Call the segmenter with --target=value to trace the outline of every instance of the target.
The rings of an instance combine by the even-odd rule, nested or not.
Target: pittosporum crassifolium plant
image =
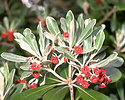
[[[51,17],[47,17],[46,20],[47,30],[43,32],[41,22],[39,22],[37,29],[39,36],[38,44],[35,36],[30,29],[26,28],[23,33],[24,34],[18,33],[14,33],[15,41],[17,41],[21,48],[28,52],[32,54],[32,56],[28,57],[19,56],[14,54],[5,52],[1,54],[4,59],[15,62],[20,62],[20,67],[23,71],[22,76],[21,74],[20,80],[25,79],[27,88],[32,88],[25,91],[11,98],[11,100],[18,100],[22,99],[27,100],[33,100],[38,98],[42,98],[42,100],[62,100],[68,96],[69,92],[71,100],[77,99],[81,98],[85,100],[109,100],[111,99],[107,96],[92,89],[95,85],[96,88],[105,88],[107,84],[117,81],[121,77],[121,73],[118,69],[113,67],[119,67],[123,64],[123,59],[116,56],[119,55],[115,52],[109,56],[105,57],[106,55],[104,51],[107,48],[102,46],[105,39],[105,35],[103,31],[105,27],[105,24],[98,28],[94,28],[96,21],[95,19],[88,19],[84,20],[82,13],[78,17],[76,21],[73,14],[71,11],[68,11],[66,18],[60,18],[61,26],[60,30],[55,19]]]

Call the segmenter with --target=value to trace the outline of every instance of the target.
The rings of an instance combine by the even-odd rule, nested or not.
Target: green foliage
[[[46,85],[44,86],[38,87],[34,89],[30,89],[21,93],[17,95],[10,99],[13,100],[18,100],[16,99],[21,100],[25,99],[28,100],[32,100],[36,99],[51,89],[57,85]]]
[[[103,94],[100,93],[91,89],[88,90],[83,88],[84,87],[79,86],[78,89],[79,94],[82,99],[96,100],[101,100],[99,99],[104,100],[111,100],[111,99]]]
[[[0,1],[0,14],[3,14],[0,19],[4,21],[0,25],[0,31],[8,35],[4,38],[0,38],[0,43],[1,49],[0,52],[2,52],[1,57],[9,61],[9,69],[6,63],[0,73],[0,88],[2,100],[15,100],[20,99],[32,100],[36,99],[53,100],[58,100],[69,99],[73,100],[73,98],[77,99],[100,100],[110,100],[110,98],[118,98],[110,91],[110,87],[106,88],[106,92],[107,96],[100,92],[93,90],[93,86],[88,89],[83,88],[77,84],[76,77],[80,75],[86,80],[85,75],[82,71],[83,66],[88,66],[91,70],[93,76],[94,74],[93,70],[96,66],[100,69],[106,70],[106,77],[111,78],[111,83],[118,81],[122,77],[124,77],[124,72],[122,65],[125,57],[124,53],[125,51],[124,47],[125,41],[125,26],[121,20],[123,19],[123,12],[125,9],[124,4],[124,0],[115,1],[111,0],[100,0],[100,2],[96,0],[86,0],[68,1],[60,0],[58,1],[48,0],[49,4],[44,0],[39,2],[35,1],[30,2],[31,7],[27,8],[19,2],[15,0],[8,1]],[[14,31],[15,40],[24,51],[20,50],[13,40],[11,43],[6,40],[7,37],[9,38],[7,31],[8,30]],[[25,77],[27,90],[23,91],[24,84],[20,84],[16,85],[13,85],[14,75],[17,80],[17,78],[24,79]],[[121,83],[117,83],[117,88],[120,99],[123,100],[124,96],[124,92],[123,87]],[[41,68],[32,71],[32,65],[35,61]],[[80,46],[82,49],[82,53],[78,54],[74,51],[76,46]],[[15,69],[11,69],[14,64],[11,62],[17,62],[19,63],[15,74]],[[37,86],[35,89],[29,89],[31,84],[36,82]],[[57,65],[53,63],[52,57],[57,57],[58,59]],[[34,71],[38,71],[40,77],[36,78],[33,75]],[[35,18],[39,18],[39,23],[35,32],[35,27],[36,25]],[[69,32],[69,37],[64,37],[62,33]],[[68,10],[65,18],[62,17],[70,7],[74,11]],[[7,52],[3,49],[2,48],[4,45],[8,48]],[[98,87],[101,83],[97,82],[91,85],[97,84]],[[58,15],[61,16],[60,23],[58,19]],[[23,31],[22,27],[29,27]],[[12,53],[18,53],[24,56],[21,56]],[[2,65],[5,61],[0,59]],[[41,9],[39,4],[44,4]],[[9,6],[5,6],[5,3],[9,3]],[[90,78],[87,83],[91,84]],[[74,97],[70,96],[72,91]],[[104,23],[101,27],[97,27],[103,23]],[[28,61],[26,59],[28,58],[32,58]],[[12,72],[8,72],[10,68]],[[108,94],[111,94],[109,99]],[[120,67],[118,69],[113,67]],[[4,17],[5,14],[8,17]],[[54,17],[50,17],[51,14]],[[109,44],[109,47],[105,46]],[[124,57],[118,57],[118,55]],[[73,12],[75,13],[75,17],[73,13]],[[76,21],[76,16],[78,17]],[[11,53],[6,53],[8,52],[13,52]],[[108,53],[108,56],[105,54]],[[9,7],[7,11],[7,7]],[[105,79],[103,82],[107,80]],[[27,51],[28,53],[24,52]]]
[[[0,86],[1,98],[1,100],[11,100],[9,99],[16,95],[22,92],[24,85],[25,84],[19,84],[15,86],[14,86],[13,82],[14,78],[15,70],[14,68],[9,74],[8,64],[7,63],[4,65],[3,72],[0,71],[0,84],[1,82]]]

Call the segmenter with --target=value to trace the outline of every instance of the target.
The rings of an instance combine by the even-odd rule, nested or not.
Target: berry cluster
[[[29,57],[25,60],[27,61],[31,63],[32,63],[29,67],[28,71],[29,70],[33,70],[32,75],[33,77],[37,79],[38,77],[39,79],[40,73],[36,70],[39,70],[41,67],[40,62],[31,57]],[[36,83],[31,83],[33,84],[29,85],[30,88],[36,88]]]
[[[46,26],[46,19],[42,19],[41,21],[41,18],[37,17],[36,20],[36,22],[42,21],[43,26]]]
[[[111,78],[110,77],[106,75],[106,71],[103,69],[99,69],[98,67],[94,68],[90,68],[87,66],[83,66],[83,68],[81,70],[82,74],[76,77],[76,81],[82,85],[82,87],[87,88],[90,86],[90,83],[94,83],[98,82],[99,84],[99,88],[103,88],[107,86],[106,85],[111,81]]]
[[[15,81],[15,85],[21,83],[25,83],[25,79],[20,80],[22,79],[16,79]]]
[[[58,63],[58,57],[56,56],[54,57],[53,55],[51,58],[52,63],[55,65]]]
[[[11,41],[9,42],[13,41],[13,35],[15,31],[12,31],[6,30],[6,32],[1,33],[1,37],[4,38],[9,37],[7,39],[9,40],[7,41]]]

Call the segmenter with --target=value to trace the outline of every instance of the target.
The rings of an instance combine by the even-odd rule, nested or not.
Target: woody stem
[[[74,99],[73,87],[72,82],[72,72],[73,70],[70,64],[69,67],[69,80],[68,78],[69,83],[68,86],[69,84],[70,94],[71,100],[75,100]]]

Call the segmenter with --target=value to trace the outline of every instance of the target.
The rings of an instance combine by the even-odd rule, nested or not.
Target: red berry
[[[1,33],[1,37],[4,38],[8,37],[7,36],[5,33]]]

